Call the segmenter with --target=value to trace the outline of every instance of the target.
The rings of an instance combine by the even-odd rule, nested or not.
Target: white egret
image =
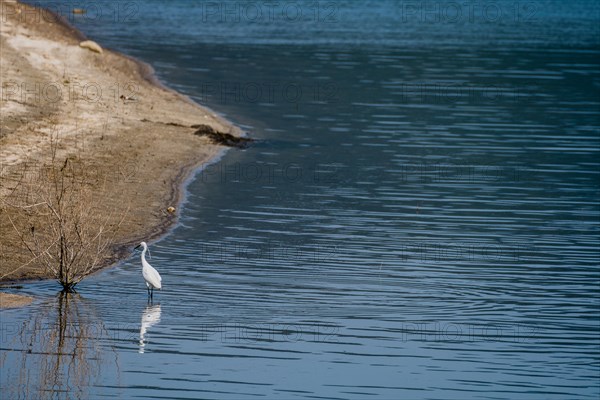
[[[141,256],[142,267],[142,274],[147,286],[148,294],[152,299],[153,295],[153,289],[161,289],[161,283],[162,279],[160,275],[156,269],[155,269],[146,261],[145,256],[146,251],[148,251],[148,247],[145,242],[141,242],[135,249],[142,247],[143,248]]]

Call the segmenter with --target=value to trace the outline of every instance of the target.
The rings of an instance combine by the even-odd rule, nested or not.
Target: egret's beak
[[[142,245],[138,245],[133,249],[135,250],[139,249],[141,246]]]

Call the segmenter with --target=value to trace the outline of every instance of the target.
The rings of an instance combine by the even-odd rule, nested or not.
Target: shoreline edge
[[[41,159],[45,151],[42,140],[51,132],[60,132],[65,148],[62,155],[69,158],[71,150],[85,148],[77,157],[118,177],[102,193],[104,206],[129,203],[131,211],[114,240],[111,255],[95,268],[94,272],[116,265],[130,254],[130,247],[141,240],[153,241],[163,236],[176,226],[178,213],[165,213],[168,206],[180,207],[190,180],[207,164],[216,162],[227,148],[194,134],[194,126],[200,124],[241,137],[244,133],[229,121],[160,82],[150,64],[113,50],[105,49],[99,54],[78,46],[87,37],[60,16],[50,21],[40,18],[32,22],[21,16],[49,12],[20,2],[2,0],[2,12],[0,80],[2,84],[0,142],[0,154],[2,161],[0,168],[0,190],[10,186],[11,179],[24,163]],[[27,259],[13,235],[4,234],[2,242],[3,263],[0,267],[0,283],[4,284],[53,278],[34,266],[21,267]],[[66,87],[75,82],[80,86],[106,88],[108,95],[90,102],[80,98],[34,98],[18,89],[25,87],[25,91],[42,84],[62,81]],[[109,88],[124,88],[113,97]],[[4,223],[2,230],[9,233]]]

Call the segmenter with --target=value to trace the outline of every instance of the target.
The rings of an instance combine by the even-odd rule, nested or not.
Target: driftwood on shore
[[[224,145],[229,147],[246,148],[255,141],[253,139],[235,136],[231,134],[217,131],[212,127],[208,125],[201,124],[199,125],[193,125],[190,127],[197,129],[193,134],[200,136],[206,136],[210,138],[214,143]]]
[[[158,122],[147,119],[143,119],[140,121],[162,124],[167,126],[184,127],[189,127],[197,130],[193,133],[198,136],[207,136],[213,143],[230,147],[243,148],[249,147],[255,140],[251,138],[236,136],[229,133],[221,132],[209,125],[203,124],[197,124],[189,126],[187,125],[175,122]]]

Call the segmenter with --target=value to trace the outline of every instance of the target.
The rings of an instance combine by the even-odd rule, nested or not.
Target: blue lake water
[[[2,311],[1,388],[11,398],[195,398],[454,399],[596,399],[600,394],[600,271],[599,238],[600,66],[599,3],[592,1],[490,2],[486,3],[371,1],[293,2],[153,1],[142,2],[77,2],[91,12],[69,19],[95,41],[153,64],[160,80],[239,124],[259,142],[247,150],[229,150],[219,162],[205,167],[190,183],[178,227],[151,247],[153,265],[162,273],[164,288],[148,306],[138,255],[79,284],[78,295],[58,295],[55,282],[28,283],[19,293],[33,294],[37,300],[30,308]]]

